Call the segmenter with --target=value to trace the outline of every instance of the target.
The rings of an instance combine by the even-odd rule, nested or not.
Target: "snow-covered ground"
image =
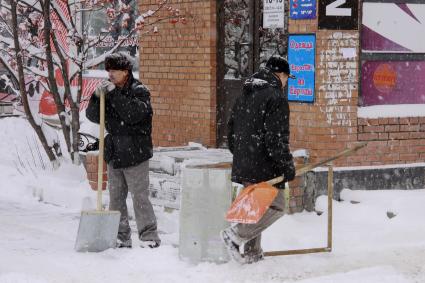
[[[332,253],[322,253],[290,256],[270,257],[256,264],[242,266],[233,262],[223,264],[205,263],[194,265],[179,259],[178,254],[179,211],[170,212],[160,207],[155,207],[163,242],[161,247],[153,250],[140,248],[107,250],[101,253],[77,253],[73,250],[79,222],[80,209],[93,207],[94,192],[90,190],[83,168],[64,163],[59,170],[53,172],[45,163],[46,170],[42,168],[32,130],[25,120],[17,118],[0,118],[0,283],[95,282],[109,283],[156,282],[289,282],[312,283],[390,283],[425,282],[425,190],[409,191],[356,191],[344,190],[341,195],[344,201],[334,202],[333,249]],[[317,202],[317,210],[325,211],[322,215],[307,212],[284,216],[264,233],[263,246],[266,251],[322,247],[326,246],[326,198],[322,197]],[[132,239],[137,244],[137,236]]]

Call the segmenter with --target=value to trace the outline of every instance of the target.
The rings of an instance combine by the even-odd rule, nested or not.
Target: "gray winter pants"
[[[118,236],[118,240],[124,242],[131,239],[131,230],[129,224],[127,206],[126,201],[129,190],[130,191],[133,203],[139,239],[143,241],[155,241],[160,243],[157,231],[157,224],[152,205],[149,199],[149,160],[138,165],[126,168],[114,169],[111,162],[107,165],[110,197],[110,210],[118,210],[121,214]]]
[[[238,223],[232,227],[233,232],[245,243],[244,248],[244,255],[257,255],[262,253],[261,242],[261,234],[264,230],[270,226],[277,220],[284,215],[285,202],[284,201],[284,190],[279,189],[276,197],[269,208],[258,222],[254,224],[244,224]]]

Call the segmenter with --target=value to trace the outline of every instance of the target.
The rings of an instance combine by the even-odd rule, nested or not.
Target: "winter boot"
[[[221,231],[220,234],[222,240],[230,257],[237,262],[241,263],[242,264],[246,263],[244,257],[239,253],[240,242],[234,241],[237,239],[234,234],[230,227]]]
[[[160,245],[160,243],[156,241],[141,241],[141,245],[139,245],[143,248],[158,248]]]
[[[132,240],[130,239],[123,241],[122,241],[118,239],[117,238],[116,247],[119,248],[132,248]]]
[[[261,251],[261,253],[251,254],[244,254],[244,263],[249,264],[255,263],[259,261],[264,260],[264,255]]]

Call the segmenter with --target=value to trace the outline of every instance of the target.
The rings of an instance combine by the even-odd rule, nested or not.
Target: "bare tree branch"
[[[43,133],[41,127],[36,124],[34,119],[30,108],[28,102],[25,85],[25,81],[23,69],[23,63],[22,56],[20,50],[18,31],[17,10],[17,3],[13,0],[12,0],[11,4],[12,24],[15,48],[15,52],[18,69],[19,85],[20,93],[25,110],[27,114],[28,120],[34,129],[42,144],[47,154],[50,161],[53,162],[57,160]]]

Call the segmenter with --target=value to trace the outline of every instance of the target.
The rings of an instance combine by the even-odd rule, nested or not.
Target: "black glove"
[[[287,182],[292,181],[295,177],[296,171],[295,166],[292,158],[291,160],[284,163],[283,175],[284,181],[285,182]]]
[[[115,85],[111,82],[106,80],[104,80],[97,86],[95,92],[94,91],[95,96],[99,98],[101,94],[102,93],[106,94],[110,92],[115,89]]]

